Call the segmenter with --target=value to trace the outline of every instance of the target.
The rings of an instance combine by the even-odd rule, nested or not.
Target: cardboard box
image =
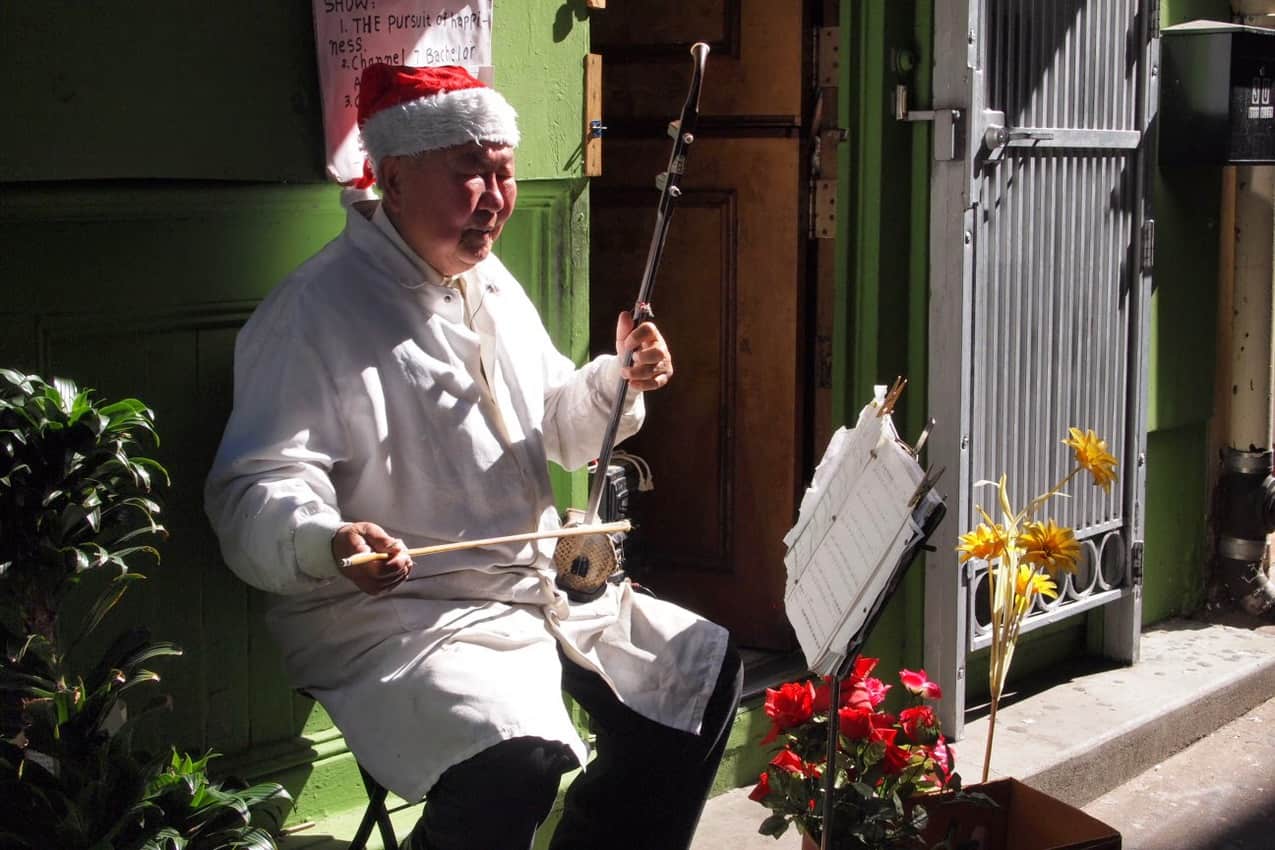
[[[1121,835],[1112,828],[1074,807],[1011,778],[966,787],[966,791],[984,793],[998,804],[995,808],[968,803],[945,802],[946,794],[924,799],[929,819],[925,835],[925,846],[931,846],[946,837],[950,825],[956,825],[954,846],[962,846],[959,842],[976,840],[978,850],[1121,850]]]

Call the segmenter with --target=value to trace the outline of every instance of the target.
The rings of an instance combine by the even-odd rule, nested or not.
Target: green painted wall
[[[311,818],[356,802],[363,794],[343,742],[321,709],[289,691],[261,620],[266,599],[235,580],[221,563],[201,509],[202,483],[229,409],[233,336],[256,302],[291,269],[340,231],[344,218],[335,189],[323,182],[323,149],[309,1],[264,3],[236,0],[211,5],[187,0],[102,4],[53,1],[0,6],[0,72],[9,84],[7,133],[0,142],[0,272],[0,365],[75,379],[111,397],[136,395],[156,409],[162,444],[155,452],[174,479],[164,499],[170,538],[120,618],[149,624],[157,636],[181,642],[187,655],[160,668],[175,709],[157,721],[149,740],[227,754],[221,768],[249,775],[283,777],[300,796],[297,818]],[[497,82],[519,112],[525,141],[519,152],[520,207],[497,249],[535,298],[561,348],[579,359],[586,353],[588,195],[580,164],[583,59],[590,41],[581,3],[523,0],[497,4],[494,43]],[[582,499],[582,480],[559,475],[554,482],[564,498]]]
[[[1146,564],[1143,621],[1148,624],[1195,610],[1203,601],[1208,532],[1208,425],[1212,410],[1215,351],[1221,170],[1217,167],[1166,167],[1158,169],[1154,187],[1154,213],[1157,223],[1157,251],[1151,314],[1149,407],[1147,470]],[[1161,19],[1164,26],[1201,18],[1229,20],[1230,8],[1226,0],[1163,0]]]
[[[872,386],[906,376],[910,381],[895,418],[906,435],[916,436],[922,428],[926,390],[925,346],[928,302],[929,125],[897,123],[891,114],[895,84],[910,83],[917,104],[929,103],[932,59],[932,18],[930,2],[869,1],[841,4],[841,56],[849,58],[843,62],[838,111],[850,137],[839,149],[838,173],[844,176],[840,185],[837,285],[834,322],[833,411],[835,427],[852,422],[872,395]],[[919,665],[922,654],[923,562],[917,561],[875,628],[864,652],[882,658],[882,670]]]

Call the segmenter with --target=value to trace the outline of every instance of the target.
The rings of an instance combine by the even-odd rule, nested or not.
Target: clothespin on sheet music
[[[914,508],[919,504],[928,492],[932,489],[943,474],[946,468],[942,466],[929,468],[908,502],[908,508]]]
[[[907,383],[907,379],[899,376],[888,391],[882,404],[876,415],[882,417],[893,413],[894,407],[898,399],[901,395]]]

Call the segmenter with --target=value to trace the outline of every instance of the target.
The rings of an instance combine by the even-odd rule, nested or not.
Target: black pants
[[[692,735],[652,722],[619,703],[603,679],[563,657],[563,687],[590,715],[596,735],[596,756],[571,785],[566,796],[563,816],[554,834],[551,850],[674,850],[688,848],[722,756],[740,696],[743,675],[738,655],[732,643],[705,711],[700,735]],[[428,794],[424,814],[414,833],[414,850],[527,850],[555,800],[561,775],[576,766],[575,756],[562,744],[535,738],[506,740],[447,770]]]

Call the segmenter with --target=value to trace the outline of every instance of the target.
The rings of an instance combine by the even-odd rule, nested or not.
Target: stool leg
[[[385,850],[397,850],[397,841],[385,803],[388,791],[371,777],[360,764],[359,769],[369,798],[369,802],[359,827],[347,850],[363,850],[370,835],[374,824],[379,828]]]

